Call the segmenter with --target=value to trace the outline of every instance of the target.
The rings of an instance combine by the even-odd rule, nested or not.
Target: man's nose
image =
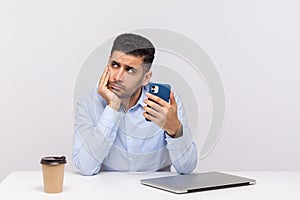
[[[122,82],[124,78],[124,70],[121,66],[121,68],[118,69],[120,70],[117,70],[115,75],[114,78],[115,81]]]

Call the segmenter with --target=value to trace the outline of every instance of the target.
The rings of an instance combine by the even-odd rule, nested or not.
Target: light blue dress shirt
[[[72,159],[75,165],[80,172],[85,175],[93,175],[101,171],[169,171],[172,164],[178,173],[183,174],[192,172],[197,163],[197,150],[188,127],[187,121],[181,101],[175,93],[175,97],[178,107],[178,116],[183,128],[183,135],[178,138],[172,138],[166,134],[163,130],[154,123],[146,121],[143,115],[143,106],[147,105],[142,101],[147,98],[145,94],[148,91],[149,85],[143,87],[141,96],[135,106],[126,111],[121,106],[119,112],[107,105],[105,100],[97,92],[97,88],[93,91],[78,100],[75,115],[75,124]]]

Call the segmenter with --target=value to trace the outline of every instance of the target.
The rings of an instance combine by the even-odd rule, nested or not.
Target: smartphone
[[[170,86],[169,84],[152,83],[150,83],[149,92],[150,93],[159,97],[167,102],[169,102],[170,92],[171,87]]]
[[[149,93],[159,97],[164,100],[164,101],[169,102],[170,94],[171,90],[171,86],[168,84],[152,83],[150,83],[149,91],[148,91]],[[154,100],[150,99],[148,99],[152,101]],[[148,121],[152,121],[147,119],[146,119]]]

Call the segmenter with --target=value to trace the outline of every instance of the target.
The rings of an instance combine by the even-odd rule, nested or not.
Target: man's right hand
[[[120,107],[121,101],[119,97],[113,92],[108,88],[108,83],[110,75],[110,70],[109,72],[108,67],[106,67],[100,79],[97,92],[107,101],[107,105],[118,111]]]

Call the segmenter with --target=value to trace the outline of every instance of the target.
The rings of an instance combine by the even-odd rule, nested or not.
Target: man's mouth
[[[118,84],[114,83],[110,83],[109,82],[108,87],[114,90],[121,90],[124,88]]]

